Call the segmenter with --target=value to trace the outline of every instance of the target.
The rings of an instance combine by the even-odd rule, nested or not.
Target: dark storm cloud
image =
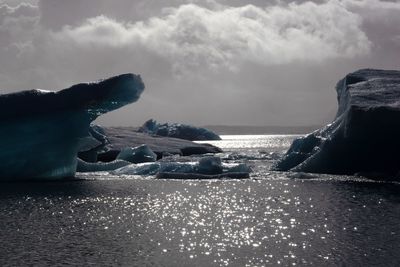
[[[102,123],[118,125],[139,124],[151,116],[161,120],[191,122],[198,124],[315,124],[327,121],[334,114],[336,105],[333,87],[337,80],[346,73],[361,67],[399,68],[400,32],[398,28],[400,17],[400,3],[374,0],[359,1],[355,0],[305,1],[261,1],[256,0],[240,1],[172,1],[45,0],[41,0],[38,5],[3,6],[0,10],[0,56],[3,64],[0,68],[0,86],[10,91],[24,88],[39,87],[46,89],[58,89],[80,81],[96,79],[124,72],[142,73],[147,88],[139,102],[120,111],[114,112],[101,119]],[[22,7],[28,7],[29,11],[22,12]]]

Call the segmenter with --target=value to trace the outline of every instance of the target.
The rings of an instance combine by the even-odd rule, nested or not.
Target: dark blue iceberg
[[[336,89],[339,107],[336,117],[332,123],[304,137],[295,140],[285,156],[274,166],[274,170],[287,171],[294,171],[316,173],[347,174],[351,175],[356,173],[373,174],[379,174],[379,179],[397,179],[400,168],[399,152],[400,144],[400,71],[390,70],[362,69],[348,75],[337,83]]]
[[[195,127],[190,125],[175,123],[157,123],[157,121],[153,119],[150,119],[141,126],[138,131],[154,135],[156,135],[175,138],[188,140],[192,141],[211,140],[221,140],[221,138],[215,133],[208,129],[199,127]]]
[[[1,135],[0,144],[0,180],[27,179],[54,179],[74,176],[77,165],[77,152],[95,147],[100,144],[89,135],[89,124],[100,115],[119,108],[127,104],[137,101],[145,87],[139,75],[129,74],[124,74],[96,82],[78,84],[63,90],[54,92],[35,89],[11,94],[0,95],[0,131]]]

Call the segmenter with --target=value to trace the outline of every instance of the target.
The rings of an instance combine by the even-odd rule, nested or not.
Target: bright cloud
[[[147,20],[134,23],[122,23],[104,16],[91,18],[81,25],[76,27],[67,26],[54,34],[54,39],[64,43],[71,43],[84,47],[101,46],[128,49],[143,48],[167,58],[172,61],[175,68],[189,68],[207,65],[211,68],[227,67],[235,70],[240,62],[249,61],[265,65],[290,63],[294,61],[303,61],[320,62],[327,59],[344,57],[349,58],[367,54],[370,50],[371,43],[361,29],[362,19],[359,15],[348,11],[341,2],[333,0],[322,4],[317,4],[310,2],[263,8],[250,5],[239,7],[231,7],[221,6],[215,10],[192,4],[181,5],[180,7],[166,9],[163,17],[154,17]]]

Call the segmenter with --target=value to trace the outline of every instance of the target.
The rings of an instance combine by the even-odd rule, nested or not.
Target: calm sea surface
[[[113,266],[296,266],[400,266],[400,185],[395,183],[380,183],[353,177],[270,172],[269,167],[287,149],[294,137],[286,135],[260,136],[223,136],[224,140],[212,143],[221,147],[225,152],[220,155],[225,162],[246,162],[253,168],[251,179],[202,181],[188,180],[157,180],[152,177],[114,176],[102,173],[80,175],[81,180],[57,182],[0,183],[0,266]]]

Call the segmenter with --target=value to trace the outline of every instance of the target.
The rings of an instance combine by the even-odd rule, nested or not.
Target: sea
[[[164,180],[153,177],[127,176],[113,176],[106,172],[79,174],[75,180],[47,182],[0,183],[0,266],[400,266],[400,183],[380,182],[352,176],[317,175],[313,174],[270,171],[270,167],[288,148],[296,135],[223,135],[221,141],[207,142],[220,147],[225,151],[219,155],[226,163],[247,163],[253,170],[249,179],[191,180]]]

